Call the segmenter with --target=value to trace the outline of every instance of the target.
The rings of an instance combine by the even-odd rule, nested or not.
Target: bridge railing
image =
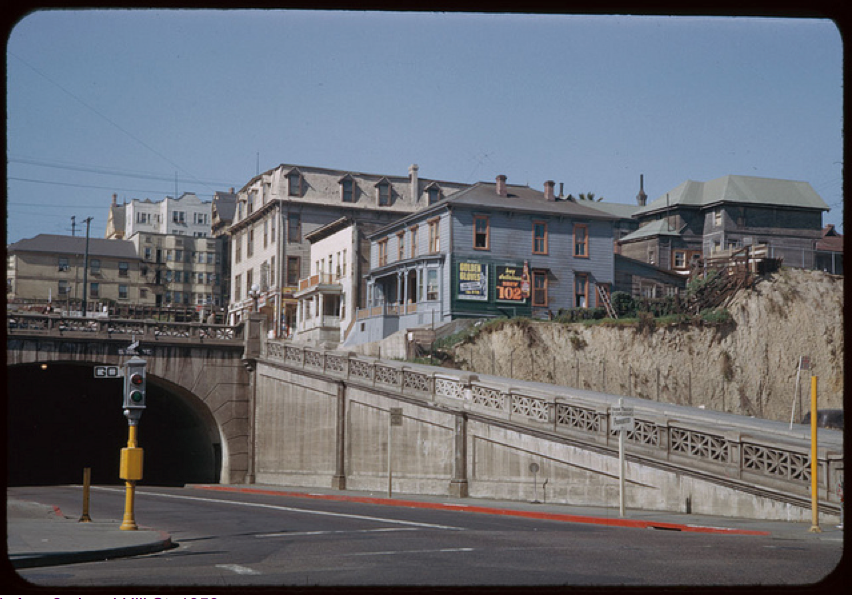
[[[446,370],[399,362],[388,362],[347,352],[321,349],[266,339],[261,357],[267,361],[318,373],[340,380],[406,396],[566,437],[578,444],[612,450],[618,446],[618,432],[611,428],[610,414],[616,403],[616,397],[565,388],[556,394],[516,381],[481,380],[475,373],[450,373]],[[697,409],[692,417],[684,408],[676,417],[667,411],[668,406],[653,407],[654,401],[626,399],[626,406],[634,405],[635,429],[626,434],[626,448],[629,455],[664,466],[676,467],[724,482],[728,480],[750,486],[770,495],[781,493],[805,502],[810,498],[811,488],[810,440],[800,424],[789,434],[776,423]],[[843,471],[843,433],[821,429],[818,463],[819,497],[835,511],[837,504],[835,491]]]
[[[66,317],[58,315],[22,314],[15,313],[7,315],[7,333],[11,336],[19,335],[91,337],[96,338],[136,338],[149,341],[176,341],[215,342],[243,344],[242,324],[234,326],[199,323],[181,323],[94,317]]]

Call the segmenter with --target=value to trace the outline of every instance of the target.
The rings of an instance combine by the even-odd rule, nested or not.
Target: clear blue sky
[[[190,190],[209,200],[215,190],[239,189],[260,171],[285,163],[403,176],[411,163],[420,164],[420,177],[471,183],[505,174],[509,182],[541,189],[548,178],[564,185],[566,194],[592,192],[608,201],[634,204],[641,172],[651,200],[689,179],[707,181],[730,173],[808,181],[832,208],[823,221],[842,226],[843,95],[842,40],[834,24],[827,20],[722,18],[235,11],[75,10],[32,13],[14,27],[7,43],[8,243],[43,233],[70,234],[71,216],[92,218],[92,236],[103,237],[113,192],[122,200],[175,196]]]

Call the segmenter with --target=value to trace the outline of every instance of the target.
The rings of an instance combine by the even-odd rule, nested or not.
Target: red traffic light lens
[[[141,374],[137,373],[131,376],[130,381],[133,385],[141,385],[143,382],[143,378]]]

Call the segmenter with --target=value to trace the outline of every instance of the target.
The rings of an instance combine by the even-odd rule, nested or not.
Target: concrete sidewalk
[[[209,485],[196,484],[185,487],[224,495],[287,496],[322,501],[333,501],[476,513],[653,530],[678,531],[693,534],[728,534],[762,536],[779,540],[793,540],[835,543],[842,547],[845,533],[832,522],[821,523],[821,533],[811,533],[809,522],[788,522],[734,519],[696,514],[666,513],[628,509],[625,518],[619,517],[618,509],[513,501],[433,496],[395,495],[389,499],[386,494],[361,491],[344,491],[262,485]],[[133,531],[120,531],[120,521],[80,523],[74,518],[65,517],[51,506],[8,498],[7,503],[8,554],[13,567],[18,569],[74,563],[140,555],[161,551],[174,546],[169,533],[148,529]]]
[[[53,506],[7,498],[7,552],[12,566],[17,569],[94,561],[147,554],[167,549],[173,545],[170,535],[164,532],[148,529],[141,529],[137,531],[120,531],[121,522],[116,520],[81,523],[75,518],[66,517]]]

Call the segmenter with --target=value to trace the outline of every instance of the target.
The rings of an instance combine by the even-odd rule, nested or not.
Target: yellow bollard
[[[91,480],[91,468],[85,467],[83,472],[83,505],[82,514],[78,522],[86,523],[91,522],[89,511],[90,486]]]
[[[818,437],[817,422],[817,377],[812,375],[811,380],[811,485],[812,507],[812,525],[809,532],[818,533],[822,532],[819,526],[818,495],[818,445],[817,441]]]

